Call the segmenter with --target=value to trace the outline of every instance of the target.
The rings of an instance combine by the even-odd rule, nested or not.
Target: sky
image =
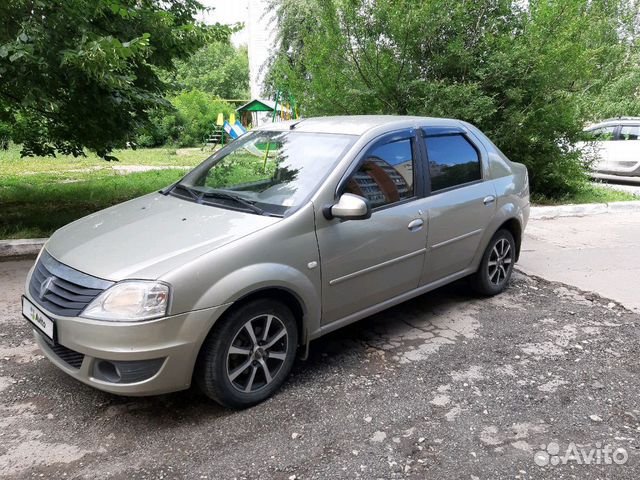
[[[213,11],[206,14],[202,14],[199,18],[205,22],[212,24],[218,22],[224,24],[231,24],[239,22],[246,23],[248,15],[248,4],[249,0],[200,0],[202,4],[208,7],[214,7]],[[246,29],[235,34],[232,38],[233,45],[248,44],[248,36]]]

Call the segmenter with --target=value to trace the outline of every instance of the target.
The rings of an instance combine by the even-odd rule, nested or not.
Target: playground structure
[[[214,131],[205,141],[205,145],[214,148],[219,145],[224,146],[226,139],[234,140],[245,133],[250,128],[266,123],[299,118],[297,106],[295,100],[292,95],[277,90],[275,100],[261,99],[253,99],[237,108],[239,119],[236,119],[236,115],[232,113],[226,121],[224,118],[224,114],[219,112]]]
[[[215,128],[211,135],[205,140],[205,147],[210,147],[214,148],[218,145],[224,146],[226,137],[230,137],[232,141],[248,131],[235,117],[235,113],[230,115],[228,120],[224,120],[224,115],[221,111],[217,117]]]

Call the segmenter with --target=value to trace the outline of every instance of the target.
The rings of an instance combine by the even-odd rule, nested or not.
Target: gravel
[[[378,478],[624,478],[638,479],[639,418],[638,377],[640,362],[639,316],[613,302],[572,288],[517,274],[507,292],[491,299],[473,297],[464,281],[435,291],[333,333],[313,343],[309,360],[297,362],[291,378],[273,399],[246,411],[224,410],[194,390],[145,399],[119,397],[93,390],[65,375],[40,355],[22,318],[17,297],[27,266],[15,261],[16,281],[0,293],[0,476],[7,478],[273,478],[277,479]],[[627,456],[624,464],[604,463],[605,456],[622,461],[622,448]],[[566,457],[566,451],[575,452],[582,463]],[[594,454],[587,466],[581,452]]]

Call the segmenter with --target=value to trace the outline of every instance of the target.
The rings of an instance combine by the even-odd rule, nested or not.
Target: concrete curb
[[[30,239],[8,240],[0,240],[0,258],[9,257],[35,257],[39,252],[48,238],[40,238],[38,239]]]
[[[530,212],[530,219],[536,219],[540,220],[564,217],[586,216],[602,214],[608,213],[640,211],[640,201],[623,201],[619,202],[590,204],[574,204],[555,206],[532,206]]]
[[[622,202],[618,202],[595,204],[575,204],[556,206],[532,206],[530,212],[530,219],[543,220],[564,217],[585,216],[609,213],[640,211],[640,201],[626,201]],[[37,239],[0,240],[0,258],[15,257],[35,257],[39,252],[48,238],[40,238]]]

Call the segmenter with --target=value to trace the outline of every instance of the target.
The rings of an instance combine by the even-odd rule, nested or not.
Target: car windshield
[[[187,175],[170,190],[171,194],[202,203],[267,215],[284,215],[304,203],[331,171],[348,148],[353,145],[357,137],[350,135],[300,132],[290,131],[285,132],[253,131],[244,135],[206,160]]]

